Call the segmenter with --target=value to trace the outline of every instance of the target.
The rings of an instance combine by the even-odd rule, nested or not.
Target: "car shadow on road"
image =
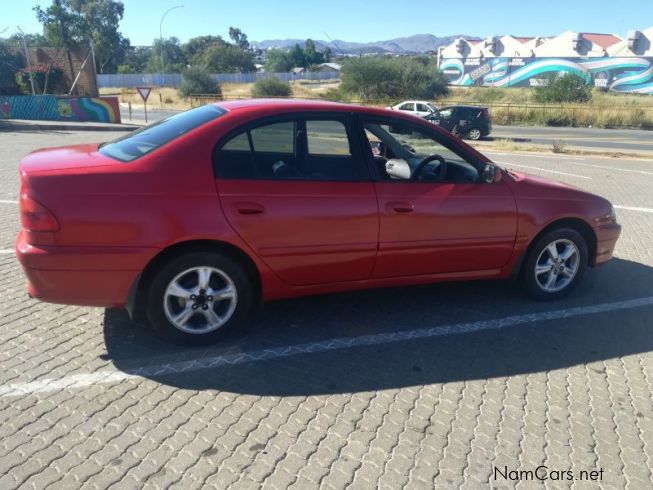
[[[107,309],[104,320],[104,333],[108,359],[120,370],[146,377],[161,383],[188,389],[210,389],[259,395],[290,396],[369,391],[435,383],[453,382],[549,371],[577,365],[595,363],[587,368],[599,374],[605,370],[600,361],[653,350],[653,305],[530,322],[499,329],[484,329],[485,322],[514,315],[534,314],[653,296],[653,268],[636,262],[615,259],[607,265],[590,271],[574,292],[566,299],[552,303],[533,302],[508,283],[485,281],[375,290],[279,301],[268,304],[247,330],[235,332],[218,345],[204,348],[186,348],[173,345],[161,339],[151,329],[133,324],[122,310]],[[329,343],[336,339],[367,336],[384,334],[384,342],[345,348],[331,348]],[[401,335],[414,330],[453,324],[452,334],[405,340]],[[199,369],[242,354],[256,357],[265,352],[275,353],[269,358]],[[473,332],[456,334],[456,329],[472,322],[478,327]],[[285,355],[285,347],[299,345],[308,346],[295,355]],[[313,352],[310,346],[327,346]]]

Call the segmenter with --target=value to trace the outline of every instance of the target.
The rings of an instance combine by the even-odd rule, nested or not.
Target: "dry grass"
[[[533,103],[531,90],[527,88],[459,87],[452,87],[451,93],[447,98],[436,101],[439,106],[465,103],[486,105],[491,108],[493,120],[496,124],[517,125],[569,126],[610,128],[632,128],[653,129],[653,97],[647,95],[623,94],[594,90],[592,101],[585,104],[546,104]]]
[[[192,106],[190,98],[181,97],[176,88],[160,88],[154,87],[148,99],[148,107],[157,107],[169,109],[188,109]],[[339,80],[331,81],[317,81],[299,80],[290,82],[292,90],[293,97],[304,98],[318,98],[332,88],[336,88],[339,84]],[[104,87],[100,89],[100,95],[118,95],[120,103],[127,103],[131,102],[134,107],[142,107],[143,101],[135,88]],[[225,83],[221,85],[224,100],[250,98],[253,84],[245,83]]]

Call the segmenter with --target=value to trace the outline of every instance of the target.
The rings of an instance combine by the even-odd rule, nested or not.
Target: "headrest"
[[[407,161],[402,159],[391,159],[386,162],[385,166],[387,174],[392,178],[407,180],[411,178],[411,170],[409,165]]]

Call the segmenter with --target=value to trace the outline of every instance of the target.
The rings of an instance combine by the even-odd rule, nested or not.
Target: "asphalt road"
[[[494,125],[490,138],[497,139],[505,138],[534,144],[551,146],[555,140],[562,140],[570,147],[585,148],[618,152],[653,152],[653,131],[622,129],[568,128],[548,127],[523,127]],[[162,110],[153,105],[148,111],[148,121],[153,122],[180,112],[175,110]],[[144,113],[142,108],[132,110],[132,122],[144,122]],[[130,122],[127,110],[122,106],[122,118],[125,123]]]
[[[168,344],[118,310],[46,304],[27,298],[24,279],[12,249],[20,225],[17,212],[19,159],[38,147],[106,140],[106,133],[42,131],[0,132],[0,408],[0,488],[205,488],[490,488],[544,488],[542,483],[501,478],[493,468],[532,471],[545,464],[549,471],[570,471],[576,481],[548,481],[546,488],[649,488],[653,477],[653,333],[653,191],[653,161],[529,154],[488,153],[494,160],[512,168],[567,182],[611,199],[624,229],[612,262],[589,272],[570,297],[553,303],[532,302],[516,287],[502,282],[471,282],[376,290],[278,301],[265,306],[249,327],[213,347],[189,349]],[[601,471],[600,480],[580,481],[581,472]]]
[[[523,127],[494,125],[491,136],[495,139],[506,138],[520,140],[535,144],[551,145],[556,140],[562,140],[569,146],[627,152],[653,152],[653,131],[624,129],[608,129],[551,127]]]

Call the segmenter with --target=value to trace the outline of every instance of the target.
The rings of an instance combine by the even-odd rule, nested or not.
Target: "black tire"
[[[482,136],[482,131],[478,128],[472,128],[467,132],[466,137],[469,139],[475,141],[480,140]]]
[[[538,238],[530,247],[523,265],[521,272],[522,283],[530,296],[537,300],[544,301],[550,301],[562,298],[572,291],[586,270],[588,262],[588,246],[582,235],[572,228],[559,228],[551,231]],[[546,290],[542,284],[549,277],[546,271],[539,276],[539,282],[536,276],[536,268],[538,261],[546,267],[549,261],[550,254],[544,250],[551,244],[560,240],[556,246],[558,249],[564,245],[564,241],[572,242],[575,246],[578,254],[575,272],[571,280],[567,281],[568,275],[555,271],[553,288],[562,287],[558,290]],[[558,267],[571,269],[571,261],[561,263]],[[552,271],[557,268],[553,266]]]
[[[199,251],[181,255],[169,261],[155,273],[149,284],[146,297],[146,311],[149,322],[165,336],[175,342],[187,345],[206,345],[216,342],[221,339],[236,327],[242,324],[251,311],[253,302],[253,289],[252,284],[243,267],[236,261],[229,257],[211,251]],[[166,291],[171,282],[179,276],[183,279],[192,280],[193,272],[183,275],[184,271],[188,271],[198,267],[214,269],[215,273],[211,275],[211,281],[220,281],[221,277],[218,272],[224,274],[231,282],[235,288],[235,307],[225,323],[213,330],[202,333],[189,333],[180,329],[171,322],[166,311],[166,307],[170,312],[171,306],[164,307],[164,301],[171,301],[171,298],[165,299]],[[178,300],[179,306],[174,306],[182,309],[186,307],[186,301],[190,304],[198,304],[198,309],[189,320],[201,323],[203,304],[207,304],[207,307],[219,309],[225,303],[210,303],[205,299],[199,300],[197,296],[195,300]]]

